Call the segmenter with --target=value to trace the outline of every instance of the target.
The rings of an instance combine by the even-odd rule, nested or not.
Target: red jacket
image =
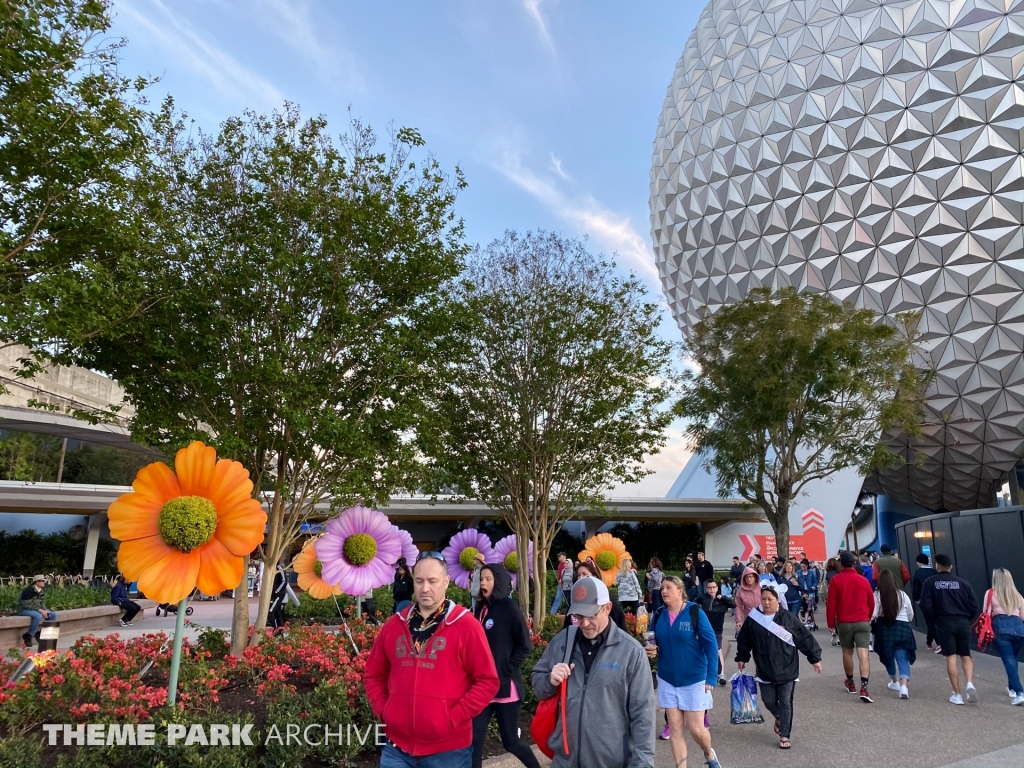
[[[829,584],[826,602],[826,621],[829,629],[835,629],[837,623],[870,622],[874,607],[874,594],[870,584],[857,568],[844,568],[834,576]]]
[[[482,711],[498,692],[499,680],[484,630],[467,609],[453,604],[435,633],[425,645],[420,656],[416,657],[407,623],[410,612],[416,609],[415,603],[386,621],[375,641],[365,667],[364,686],[374,715],[384,723],[388,739],[407,754],[420,757],[468,747],[472,744],[472,719]]]

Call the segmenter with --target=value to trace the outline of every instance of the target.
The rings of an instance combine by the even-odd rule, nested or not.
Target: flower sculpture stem
[[[168,705],[174,708],[176,701],[176,690],[179,673],[183,639],[187,598],[183,598],[178,604],[177,609],[175,630],[168,686]]]

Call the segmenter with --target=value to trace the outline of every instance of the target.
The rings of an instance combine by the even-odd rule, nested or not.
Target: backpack
[[[697,641],[700,642],[699,625],[699,612],[702,608],[695,602],[691,602],[689,611],[691,622]],[[665,605],[661,605],[654,613],[649,625],[653,630],[661,614],[665,609]]]
[[[557,694],[546,699],[539,701],[530,726],[530,734],[534,741],[540,749],[549,759],[553,758],[554,752],[548,745],[548,741],[553,733],[557,724],[559,715],[559,704],[563,715],[563,722],[566,709],[566,693],[568,679],[562,681]],[[568,664],[570,660],[578,627],[572,624],[568,629],[565,651],[562,662]],[[562,745],[565,756],[569,754],[567,729],[563,723]]]

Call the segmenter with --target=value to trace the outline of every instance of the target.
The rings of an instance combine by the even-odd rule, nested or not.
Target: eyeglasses
[[[439,551],[424,551],[419,553],[416,559],[416,563],[417,563],[424,559],[429,558],[437,560],[447,565],[445,557]]]

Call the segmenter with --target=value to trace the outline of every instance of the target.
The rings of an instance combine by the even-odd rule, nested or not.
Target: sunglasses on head
[[[416,559],[417,563],[422,560],[428,558],[434,559],[446,564],[446,560],[440,551],[425,551],[424,552],[420,552]]]

